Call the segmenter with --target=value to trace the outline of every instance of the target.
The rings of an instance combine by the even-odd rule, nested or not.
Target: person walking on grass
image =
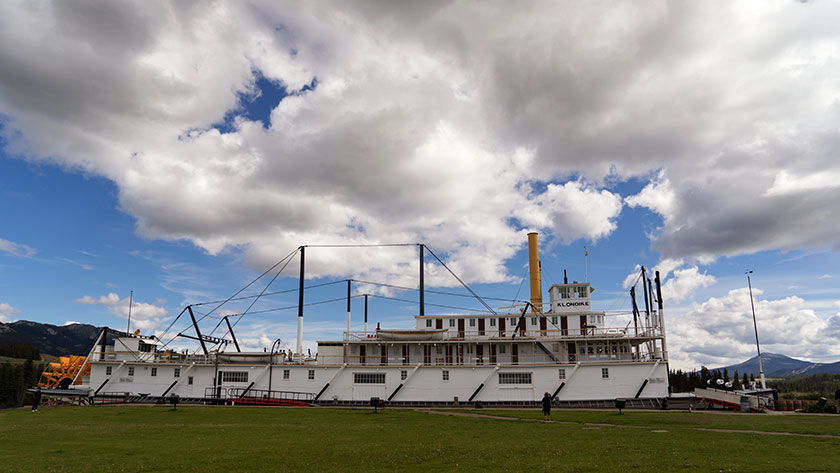
[[[33,399],[32,412],[36,412],[41,399],[41,389],[39,386],[32,395]]]
[[[545,392],[544,396],[542,399],[542,414],[543,412],[545,422],[550,422],[551,409],[552,397],[549,392]]]

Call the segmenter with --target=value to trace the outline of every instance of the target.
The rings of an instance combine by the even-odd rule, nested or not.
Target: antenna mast
[[[126,332],[130,334],[130,328],[131,312],[133,300],[133,288],[131,288],[128,315],[127,329]]]
[[[749,290],[752,313],[754,324],[756,343],[757,350],[761,384],[762,384],[762,389],[766,389],[766,382],[762,364],[762,362],[759,341],[756,318],[755,314],[754,303],[751,286],[751,282],[750,275],[754,272],[750,270],[745,273],[747,275]]]

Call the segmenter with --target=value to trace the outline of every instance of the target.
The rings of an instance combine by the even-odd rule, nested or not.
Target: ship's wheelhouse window
[[[154,345],[145,343],[141,340],[139,342],[139,347],[138,347],[140,352],[147,352],[145,353],[151,352]]]
[[[315,378],[315,370],[311,369],[309,370],[308,371],[308,380],[314,380]]]
[[[384,384],[386,373],[354,373],[354,384]]]
[[[173,377],[177,378],[180,377],[180,368],[174,368]]]
[[[532,384],[532,373],[499,373],[499,385],[525,384],[529,385]]]
[[[470,318],[469,321],[469,326],[471,327],[475,327],[476,325],[476,320],[474,318]]]
[[[576,296],[580,298],[585,298],[589,296],[588,291],[588,286],[580,286],[576,287]]]
[[[134,367],[129,367],[128,370],[128,376],[134,376]]]
[[[602,368],[601,370],[602,378],[604,379],[608,379],[609,377],[609,368]]]
[[[152,377],[156,377],[157,375],[157,367],[152,367],[151,370],[151,375]]]
[[[426,322],[426,326],[427,328],[431,328],[432,326],[432,321],[431,319],[427,319]]]
[[[284,369],[283,372],[283,378],[284,380],[288,380],[290,377],[290,370],[288,369]]]
[[[449,381],[449,370],[442,370],[442,380],[445,381]]]
[[[570,288],[568,287],[562,287],[561,289],[560,287],[560,292],[561,298],[570,298]]]
[[[407,370],[401,370],[400,373],[400,378],[401,380],[405,380],[407,377]]]
[[[221,371],[221,382],[234,382],[243,383],[248,381],[248,371]]]
[[[564,368],[562,368],[558,370],[558,375],[559,379],[563,380],[566,379],[566,372]]]
[[[188,379],[188,385],[192,385],[193,383],[193,376],[189,376]]]
[[[490,318],[490,324],[488,324],[492,327],[495,327],[496,325],[496,318]]]
[[[112,373],[112,368],[111,366],[107,366],[106,369],[106,376],[110,376]]]
[[[449,319],[449,327],[455,327],[455,319]]]

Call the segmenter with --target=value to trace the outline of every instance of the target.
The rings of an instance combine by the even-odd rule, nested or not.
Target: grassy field
[[[410,410],[385,409],[376,413],[366,409],[219,407],[106,406],[45,408],[34,414],[26,410],[0,411],[0,471],[194,471],[198,472],[233,471],[582,471],[732,471],[741,472],[840,471],[840,438],[711,431],[698,429],[724,429],[840,435],[840,416],[784,416],[632,411],[619,415],[613,412],[555,410],[554,423],[527,422],[513,417],[540,418],[537,411],[460,411],[485,415],[503,415],[509,419],[450,416]]]

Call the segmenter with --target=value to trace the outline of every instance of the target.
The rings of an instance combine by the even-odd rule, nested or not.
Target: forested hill
[[[766,377],[781,377],[810,374],[840,374],[840,362],[828,363],[816,363],[800,360],[779,354],[769,353],[762,353],[762,363]],[[708,368],[712,371],[717,370],[723,372],[725,368],[730,374],[737,372],[754,374],[757,378],[759,374],[758,357],[756,356],[739,364],[724,367],[714,368]]]
[[[82,324],[72,324],[64,326],[59,326],[28,321],[18,321],[10,323],[0,323],[0,344],[5,345],[27,344],[37,348],[40,352],[57,356],[71,354],[86,356],[101,329],[92,325]]]

